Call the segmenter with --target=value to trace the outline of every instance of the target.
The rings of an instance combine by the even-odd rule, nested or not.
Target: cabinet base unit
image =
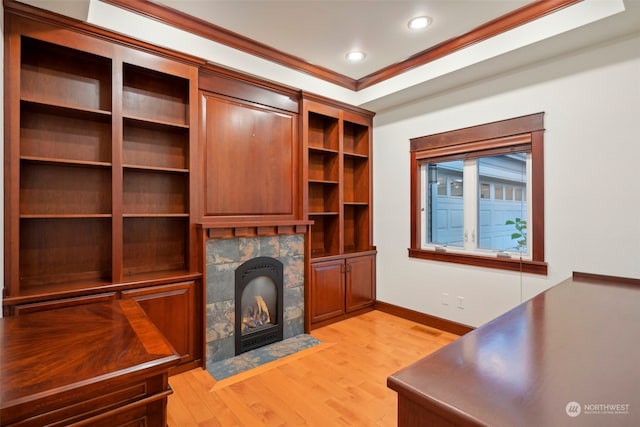
[[[309,302],[311,328],[322,326],[371,310],[375,302],[375,250],[368,253],[362,253],[345,256],[339,256],[322,259],[316,259],[311,261],[310,291]]]

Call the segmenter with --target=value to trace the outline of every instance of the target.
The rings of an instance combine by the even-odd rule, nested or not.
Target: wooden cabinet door
[[[287,219],[295,218],[297,205],[297,133],[297,115],[205,93],[203,97],[204,122],[202,126],[204,139],[203,177],[206,181],[203,203],[204,217],[221,218],[241,216],[245,219],[250,217],[259,218],[269,217]]]
[[[195,311],[195,290],[196,284],[193,280],[179,283],[135,289],[122,292],[122,298],[132,298],[136,300],[151,320],[171,344],[180,356],[183,363],[193,360],[195,356],[195,324],[196,320]]]
[[[356,257],[346,259],[346,311],[349,312],[371,305],[375,299],[375,255]]]
[[[311,305],[311,323],[326,320],[341,315],[345,313],[345,301],[344,260],[333,260],[314,263],[311,263],[311,287],[310,291]]]

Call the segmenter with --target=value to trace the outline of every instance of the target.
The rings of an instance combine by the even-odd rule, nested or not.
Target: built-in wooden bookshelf
[[[315,222],[312,228],[311,240],[312,256],[319,254],[337,254],[341,251],[338,237],[340,233],[339,229],[340,219],[340,186],[339,117],[320,114],[310,110],[305,113],[308,123],[306,127],[307,137],[307,183],[308,201],[306,205],[308,209],[309,217]]]
[[[357,252],[370,250],[372,244],[371,237],[370,204],[371,196],[370,185],[371,181],[370,164],[370,124],[363,124],[361,118],[346,114],[347,117],[343,121],[343,194],[344,202],[343,206],[344,224],[344,252]],[[352,122],[347,119],[359,120],[359,123]]]
[[[312,226],[311,239],[311,251],[314,258],[371,250],[371,173],[370,166],[371,134],[371,115],[346,111],[342,109],[305,99],[304,109],[307,176],[306,183],[308,216],[316,223]]]
[[[19,92],[16,97],[19,114],[19,140],[12,143],[18,153],[17,168],[20,180],[9,190],[16,190],[19,207],[17,226],[19,238],[18,252],[10,255],[19,260],[17,275],[9,280],[10,297],[46,293],[50,282],[56,290],[63,289],[66,283],[72,288],[111,281],[112,203],[112,60],[107,58],[24,35],[19,37]]]
[[[190,336],[191,343],[177,343],[184,360],[193,360],[198,352],[194,332],[199,315],[193,310],[200,288],[193,200],[190,194],[194,179],[192,168],[197,137],[197,66],[185,63],[52,23],[13,14],[7,13],[6,42],[8,86],[5,91],[5,136],[6,177],[5,182],[5,283],[4,314],[9,315],[75,303],[86,303],[108,291],[116,297],[132,297],[161,304],[178,302],[182,307],[171,307],[183,316],[165,333],[169,336]],[[181,296],[163,289],[172,283],[179,284]],[[162,311],[147,303],[147,307],[159,320]]]
[[[188,231],[190,210],[189,201],[189,124],[190,82],[187,78],[123,62],[122,112],[123,116],[123,188],[122,192],[123,238],[123,279],[128,280],[141,274],[165,271],[188,271]]]
[[[311,96],[303,96],[303,134],[305,157],[305,208],[309,219],[313,221],[309,235],[311,260],[309,303],[309,323],[313,326],[340,319],[349,313],[371,306],[375,299],[375,248],[372,241],[371,132],[373,114],[367,111]]]
[[[19,279],[12,285],[9,298],[46,292],[46,283],[67,284],[73,290],[102,283],[136,280],[136,276],[151,273],[173,271],[177,273],[189,271],[189,216],[190,79],[185,74],[178,76],[160,71],[160,61],[155,61],[154,70],[126,62],[117,63],[112,59],[21,34],[20,39],[20,137],[16,144],[20,151],[18,194],[20,209]],[[122,103],[112,109],[114,99]]]

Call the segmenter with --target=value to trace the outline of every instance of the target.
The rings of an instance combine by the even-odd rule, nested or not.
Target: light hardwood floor
[[[247,426],[253,427],[268,426],[396,426],[397,408],[396,393],[386,387],[387,376],[456,339],[456,335],[434,329],[378,311],[373,311],[362,315],[312,331],[311,335],[322,341],[319,345],[249,371],[217,382],[205,370],[197,369],[171,377],[169,382],[175,393],[169,397],[168,408],[169,427]]]

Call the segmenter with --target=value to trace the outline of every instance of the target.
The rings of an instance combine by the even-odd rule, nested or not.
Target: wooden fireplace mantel
[[[298,234],[304,234],[313,223],[311,220],[267,220],[263,221],[241,222],[236,222],[232,224],[228,222],[205,222],[198,225],[204,231],[206,238],[213,239],[262,236],[268,236]]]

